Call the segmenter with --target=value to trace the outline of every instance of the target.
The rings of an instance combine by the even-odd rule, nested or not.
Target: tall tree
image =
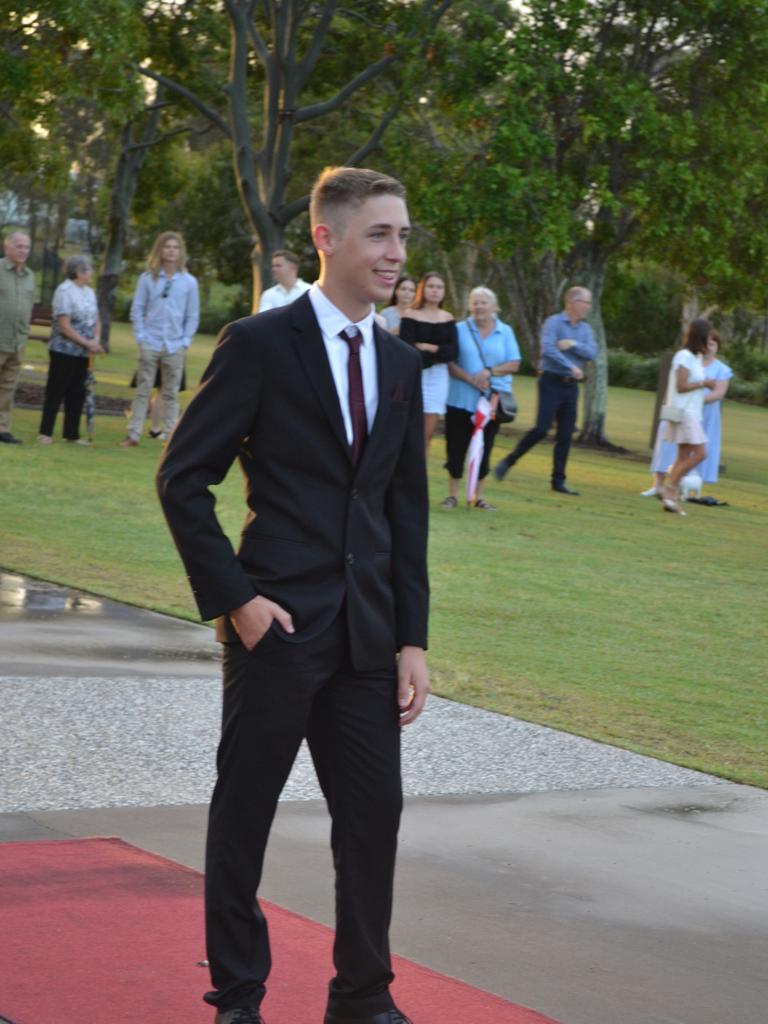
[[[52,189],[64,189],[71,168],[70,133],[62,141],[60,129],[70,116],[73,107],[98,98],[101,117],[109,115],[120,118],[128,115],[140,100],[139,80],[125,74],[125,54],[139,47],[143,28],[132,0],[105,0],[97,5],[83,0],[70,0],[65,4],[52,0],[18,0],[0,10],[0,164],[20,173],[34,168],[39,180],[50,184]],[[93,125],[81,117],[82,138],[86,138]]]
[[[269,283],[271,253],[281,246],[286,226],[308,206],[308,177],[296,188],[294,152],[309,145],[323,152],[313,171],[328,163],[360,164],[374,151],[399,108],[402,97],[397,82],[386,73],[415,52],[424,52],[429,35],[453,0],[423,0],[409,5],[390,0],[368,0],[344,11],[335,0],[309,5],[300,0],[223,0],[230,31],[229,74],[220,87],[207,95],[166,69],[161,62],[140,64],[141,73],[184,99],[221,131],[230,143],[237,191],[253,234],[253,302],[255,308],[262,288]],[[344,120],[356,98],[366,94],[366,110],[355,110],[354,125]],[[322,119],[326,129],[324,138],[308,130]],[[330,149],[327,139],[332,128],[339,150]],[[375,81],[377,90],[360,92]]]
[[[724,276],[743,281],[766,248],[760,226],[747,254],[739,251],[733,239],[759,198],[768,164],[761,132],[768,110],[768,25],[764,4],[743,0],[534,0],[514,8],[489,1],[462,7],[454,45],[446,39],[438,78],[423,110],[436,112],[430,121],[432,154],[414,167],[420,185],[432,200],[426,210],[446,237],[462,234],[486,249],[511,300],[526,348],[535,355],[540,320],[558,306],[566,283],[590,286],[594,297],[593,320],[600,352],[587,378],[583,442],[606,444],[607,359],[600,302],[609,261],[631,244],[636,252],[666,252],[675,265],[705,281]]]

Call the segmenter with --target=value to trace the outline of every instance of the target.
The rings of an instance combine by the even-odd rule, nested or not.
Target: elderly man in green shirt
[[[25,233],[17,231],[7,237],[4,244],[5,257],[0,262],[0,442],[8,444],[21,444],[10,432],[13,402],[21,366],[22,353],[27,340],[35,295],[35,283],[33,273],[26,265],[30,250],[30,239]]]

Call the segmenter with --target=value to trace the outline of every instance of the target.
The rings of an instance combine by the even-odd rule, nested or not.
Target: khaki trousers
[[[141,437],[151,394],[154,386],[158,365],[161,369],[161,393],[163,400],[163,433],[167,435],[173,430],[179,415],[178,394],[184,368],[185,348],[171,354],[141,347],[137,377],[137,393],[133,403],[127,432],[130,439],[138,441]]]
[[[11,426],[11,412],[13,408],[13,402],[22,364],[20,351],[12,352],[0,352],[0,432],[10,432]]]

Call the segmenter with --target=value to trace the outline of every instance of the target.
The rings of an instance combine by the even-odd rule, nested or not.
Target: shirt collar
[[[0,262],[5,269],[11,272],[20,273],[21,276],[32,272],[27,264],[22,265],[21,271],[16,271],[16,266],[10,258],[4,255],[0,261]]]
[[[373,305],[364,319],[354,323],[328,299],[316,281],[310,287],[308,295],[323,335],[330,339],[337,338],[341,331],[353,326],[359,330],[363,337],[362,346],[366,347],[373,342]]]
[[[469,316],[467,319],[468,324],[472,327],[473,331],[479,333],[479,329],[473,317]],[[492,330],[489,335],[499,330],[499,320],[496,315],[494,318],[494,325]]]

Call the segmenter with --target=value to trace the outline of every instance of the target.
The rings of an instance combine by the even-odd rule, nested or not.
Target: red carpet
[[[16,1024],[137,1024],[212,1024],[214,1013],[199,999],[208,982],[207,971],[195,965],[203,958],[201,874],[114,839],[74,840],[0,844],[0,1017]],[[321,1024],[327,980],[330,974],[332,933],[328,928],[267,903],[275,962],[264,1007],[268,1024]],[[396,958],[395,1000],[421,1024],[548,1024],[545,1017],[403,959]]]

